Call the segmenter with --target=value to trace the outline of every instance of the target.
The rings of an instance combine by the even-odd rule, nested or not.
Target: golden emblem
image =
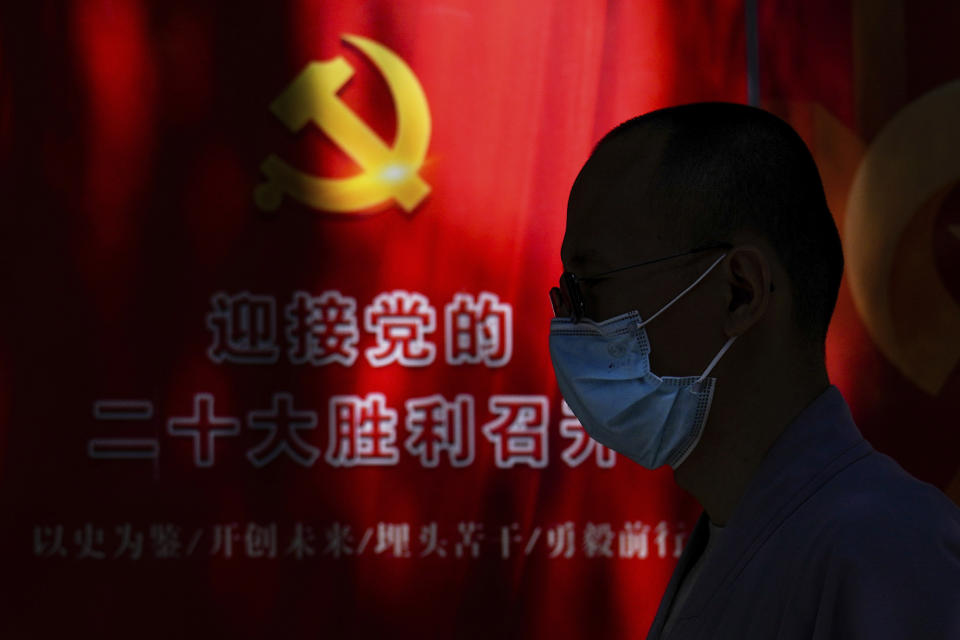
[[[309,63],[270,105],[270,111],[294,133],[311,121],[363,169],[360,174],[345,178],[324,178],[301,172],[272,153],[260,166],[267,181],[255,187],[254,200],[263,211],[276,211],[285,195],[313,208],[328,212],[346,214],[357,213],[392,200],[409,213],[430,193],[430,186],[417,174],[426,156],[431,126],[430,114],[424,91],[409,66],[390,49],[370,39],[348,34],[341,38],[364,53],[384,77],[392,96],[396,113],[396,135],[393,145],[389,146],[336,95],[355,71],[343,57]]]

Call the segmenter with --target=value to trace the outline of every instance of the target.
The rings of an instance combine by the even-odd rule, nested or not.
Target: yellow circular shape
[[[938,194],[944,194],[960,177],[960,81],[954,81],[925,94],[895,115],[872,141],[855,175],[848,199],[844,230],[848,280],[854,301],[870,335],[883,354],[907,377],[920,388],[933,395],[938,394],[960,360],[960,307],[944,286],[935,265],[932,247],[933,227]],[[895,279],[901,284],[895,289],[891,286]]]

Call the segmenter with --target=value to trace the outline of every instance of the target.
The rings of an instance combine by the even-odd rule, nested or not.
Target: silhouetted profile
[[[890,458],[875,451],[857,430],[841,392],[829,382],[824,361],[824,342],[844,268],[841,246],[815,163],[800,137],[785,122],[762,110],[735,104],[701,103],[658,110],[623,123],[602,139],[580,172],[571,191],[561,257],[565,271],[551,296],[556,315],[550,329],[550,348],[557,380],[566,400],[591,437],[650,469],[670,464],[677,482],[705,508],[676,568],[649,633],[649,639],[960,639],[960,510],[937,489],[912,477]]]

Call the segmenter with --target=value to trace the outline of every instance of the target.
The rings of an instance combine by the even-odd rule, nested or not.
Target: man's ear
[[[729,289],[729,300],[724,329],[728,336],[742,335],[761,319],[766,311],[774,288],[771,267],[767,258],[761,250],[752,244],[734,247],[728,254],[723,265]]]

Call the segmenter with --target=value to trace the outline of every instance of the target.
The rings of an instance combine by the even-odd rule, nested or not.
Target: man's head
[[[600,141],[576,180],[569,198],[567,228],[561,255],[566,269],[581,278],[637,263],[720,243],[735,245],[715,277],[726,281],[700,296],[699,309],[708,295],[731,311],[743,305],[745,320],[717,318],[727,334],[744,332],[765,313],[769,295],[777,295],[784,320],[776,331],[792,331],[791,341],[822,355],[823,342],[836,299],[843,263],[839,237],[826,202],[816,165],[800,137],[783,121],[760,109],[735,104],[703,103],[660,109],[627,121],[610,132]],[[587,316],[599,321],[635,308],[647,317],[724,252],[717,250],[684,256],[584,283]],[[709,314],[702,319],[708,342],[720,346],[720,327],[711,327]],[[697,314],[698,307],[679,303],[678,313]],[[703,357],[698,355],[687,363],[672,357],[678,367],[695,365]]]

